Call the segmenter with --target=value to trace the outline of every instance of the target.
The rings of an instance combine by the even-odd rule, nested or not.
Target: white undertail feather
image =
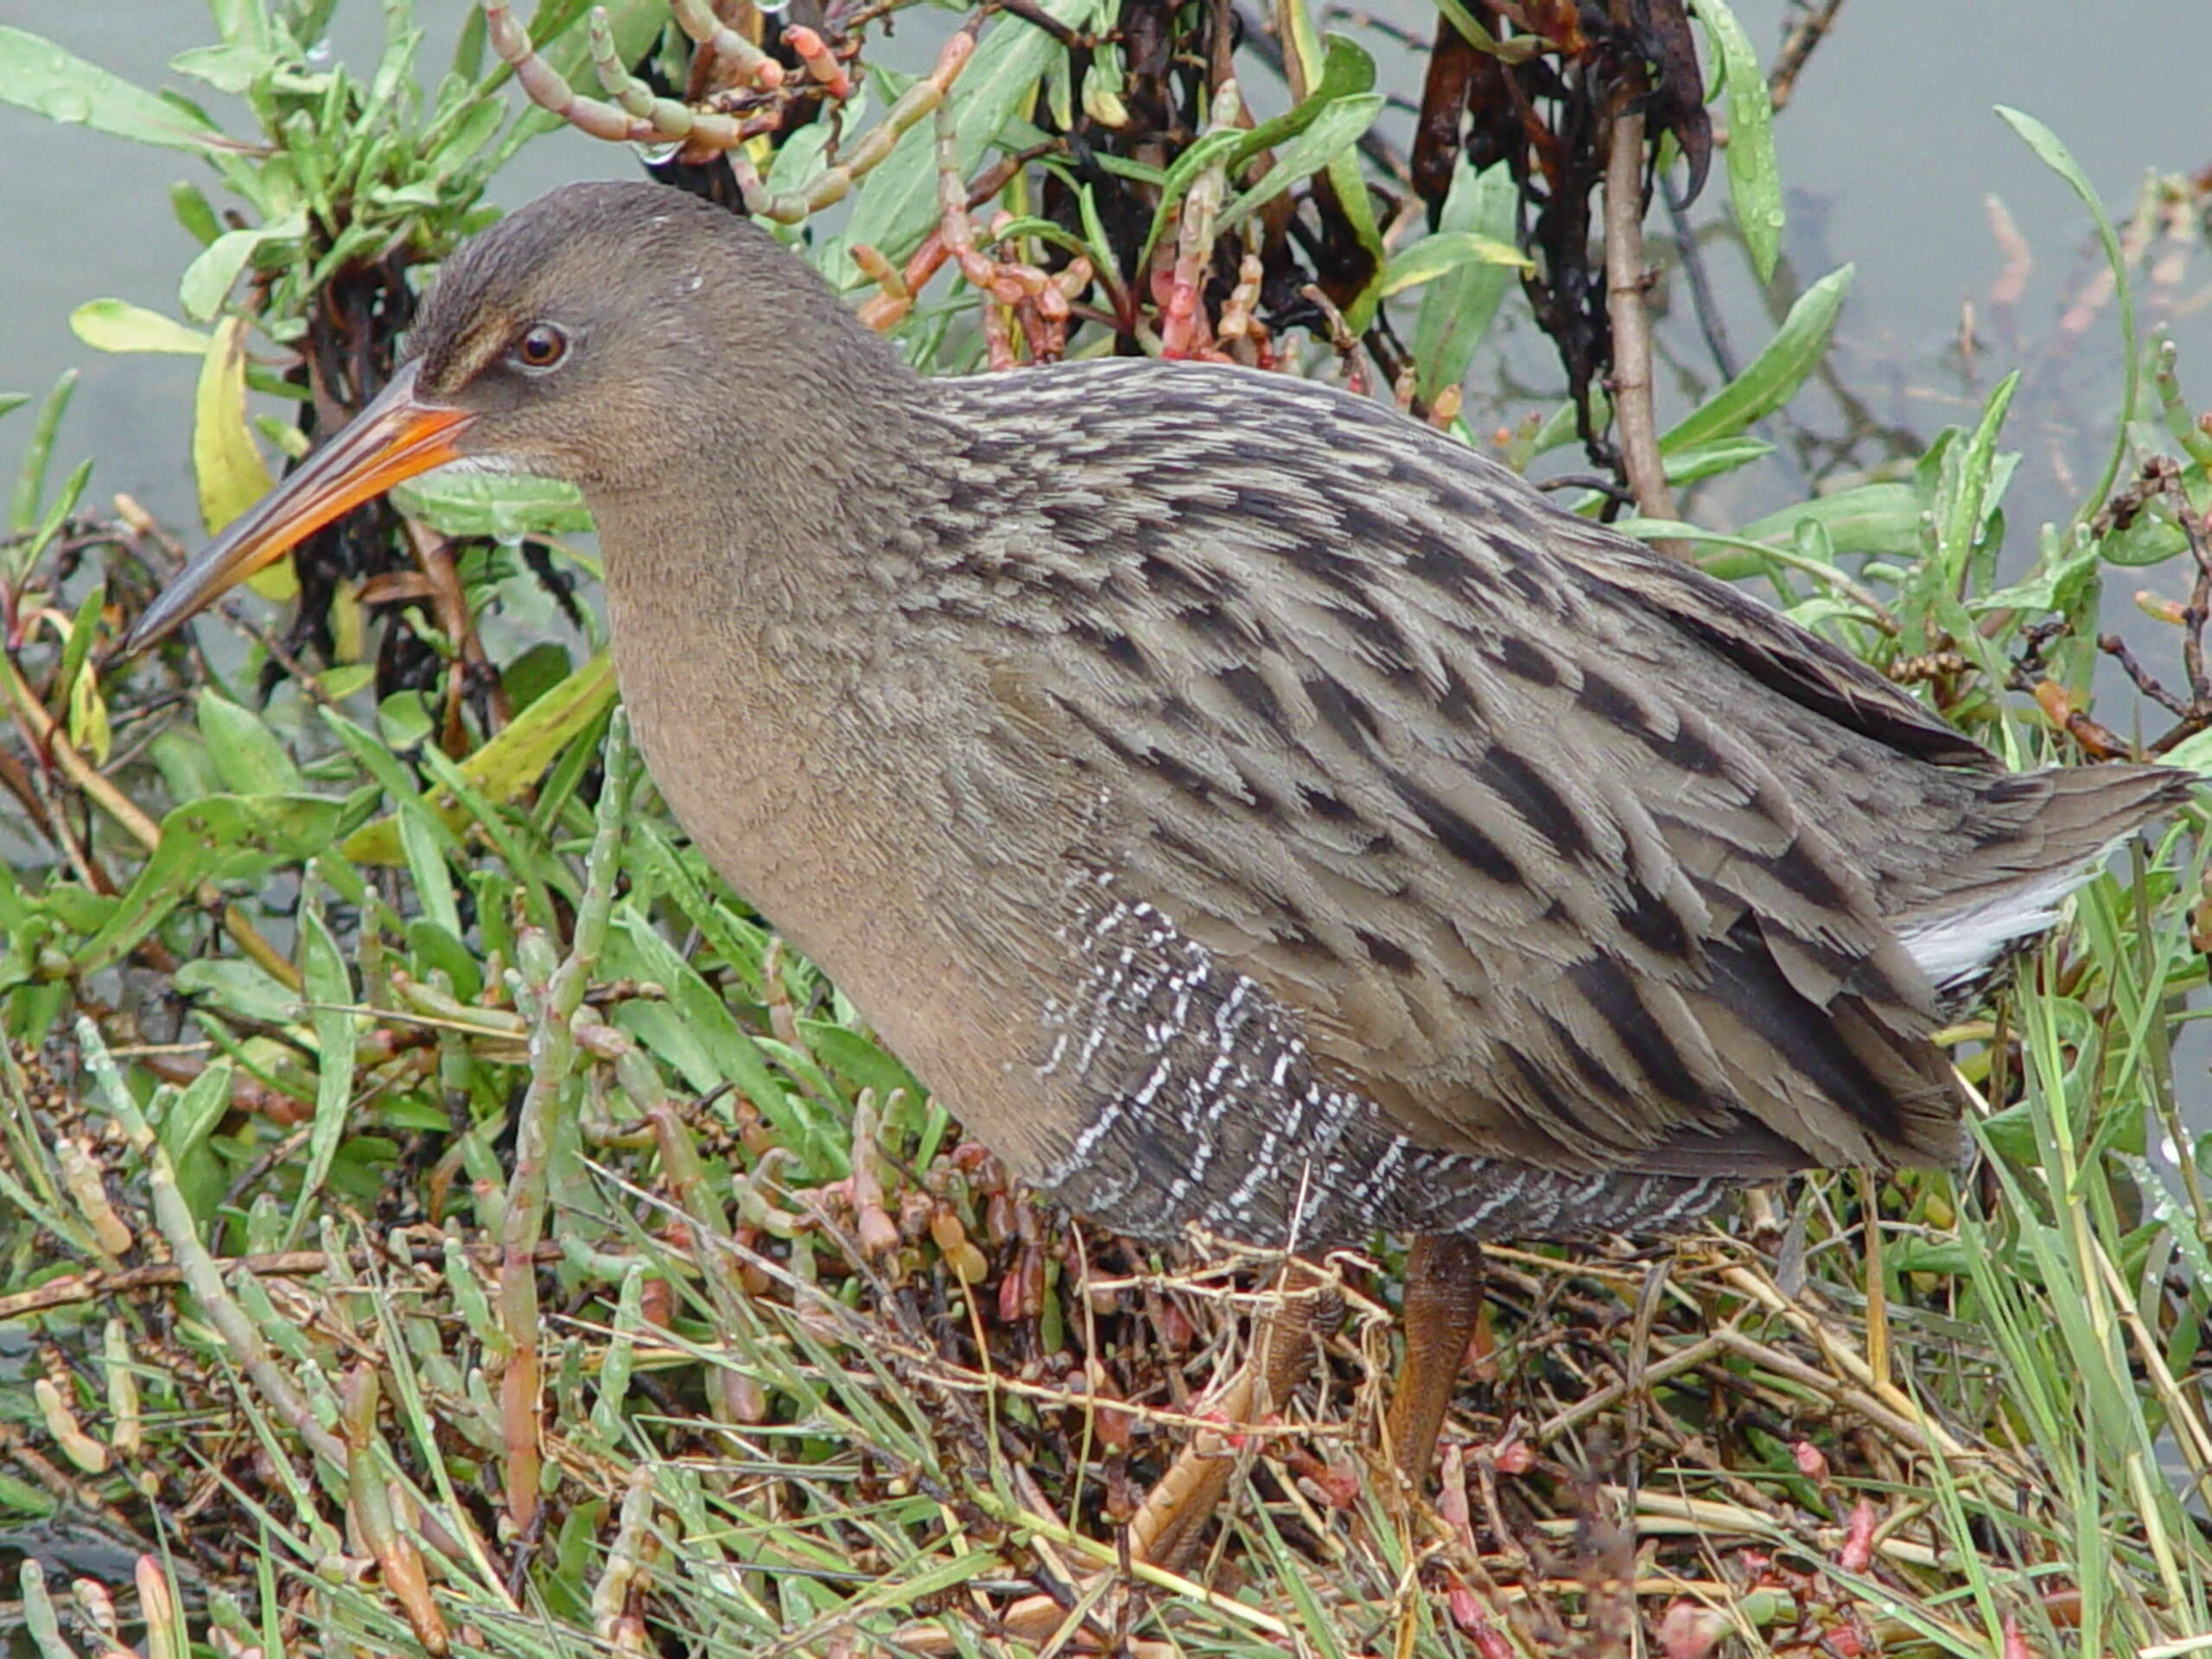
[[[2113,849],[2133,830],[2113,837],[2078,864],[2046,873],[2032,885],[2004,890],[1959,909],[1902,918],[1897,935],[1916,963],[1940,991],[1967,986],[1988,973],[2008,949],[2052,927],[2065,898],[2096,874]]]

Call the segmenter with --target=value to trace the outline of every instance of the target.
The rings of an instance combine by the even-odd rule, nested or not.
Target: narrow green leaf
[[[286,1228],[283,1249],[296,1246],[343,1140],[352,1096],[354,1058],[353,1015],[347,1010],[354,995],[344,954],[323,916],[321,882],[309,874],[298,912],[300,970],[317,1052],[316,1096],[299,1202]]]
[[[1741,435],[1666,452],[1663,457],[1664,474],[1669,482],[1679,486],[1730,472],[1773,454],[1775,446],[1762,440]]]
[[[41,403],[34,429],[20,467],[10,505],[9,529],[17,535],[30,531],[39,519],[47,471],[60,424],[71,399],[79,374],[73,368],[59,376]]]
[[[1509,241],[1465,230],[1444,230],[1422,238],[1394,255],[1385,267],[1382,289],[1386,297],[1435,280],[1470,264],[1497,266],[1524,271],[1534,270],[1534,263]]]
[[[1365,92],[1336,99],[1319,110],[1307,128],[1278,149],[1273,164],[1250,189],[1238,195],[1222,213],[1217,223],[1217,232],[1230,231],[1268,202],[1299,181],[1326,169],[1365,134],[1385,103],[1381,93]]]
[[[170,59],[168,67],[174,73],[199,80],[223,92],[239,98],[247,94],[257,81],[276,73],[282,67],[279,54],[267,47],[241,41],[214,44],[185,50]]]
[[[1995,110],[2044,163],[2060,176],[2089,212],[2114,283],[2124,357],[2124,393],[2111,454],[2095,488],[2076,505],[2075,523],[2086,523],[2097,515],[2116,484],[2128,452],[2130,431],[2139,398],[2142,364],[2134,305],[2126,257],[2110,219],[2094,189],[2066,145],[2047,126],[2022,111],[2000,105]]]
[[[106,597],[104,582],[87,590],[74,613],[60,662],[53,681],[54,684],[74,687],[98,631],[98,622]]]
[[[1371,56],[1350,37],[1332,34],[1322,37],[1322,72],[1304,99],[1290,111],[1237,134],[1230,164],[1232,172],[1258,155],[1303,133],[1324,109],[1339,99],[1373,90],[1376,73]]]
[[[1381,303],[1380,278],[1387,259],[1380,226],[1376,219],[1368,186],[1358,160],[1347,147],[1330,162],[1325,171],[1338,208],[1370,263],[1370,274],[1361,289],[1344,309],[1346,327],[1355,335],[1365,333]]]
[[[205,1145],[207,1139],[230,1109],[232,1072],[229,1065],[218,1060],[207,1066],[181,1091],[171,1095],[165,1090],[156,1097],[158,1105],[166,1096],[166,1109],[161,1110],[155,1125],[163,1147],[180,1172]]]
[[[1902,556],[1916,552],[1927,499],[1916,485],[1902,481],[1883,481],[1846,488],[1789,507],[1742,526],[1739,534],[1748,540],[1788,544],[1800,519],[1817,518],[1836,544],[1845,551]]]
[[[1726,0],[1695,0],[1694,7],[1723,72],[1729,124],[1725,154],[1732,209],[1761,283],[1770,280],[1778,257],[1781,234],[1786,221],[1772,133],[1772,105],[1767,84],[1751,43]]]
[[[603,651],[536,699],[494,737],[454,766],[459,775],[491,805],[505,805],[518,799],[577,735],[603,715],[616,696],[611,660]],[[355,863],[398,863],[402,851],[396,824],[388,819],[365,825],[347,840],[344,851]],[[467,820],[467,813],[453,803],[419,801],[418,804],[439,819],[449,832],[457,831]]]
[[[577,490],[572,485],[524,474],[437,474],[399,486],[392,492],[393,503],[405,514],[449,537],[485,538],[512,543],[525,539],[588,533],[594,524]]]
[[[1210,165],[1229,166],[1228,157],[1238,148],[1244,132],[1231,129],[1210,131],[1198,137],[1179,156],[1163,175],[1153,220],[1140,251],[1139,269],[1148,267],[1153,251],[1168,226],[1179,203],[1201,171]]]
[[[217,325],[195,385],[193,460],[204,529],[213,535],[267,494],[274,482],[254,443],[247,417],[244,318],[228,317]],[[289,553],[248,576],[246,585],[263,598],[281,601],[297,592],[293,564]]]
[[[1433,402],[1445,388],[1459,386],[1465,379],[1475,350],[1489,329],[1512,276],[1508,268],[1484,261],[1459,264],[1431,282],[1421,297],[1414,343],[1417,391],[1425,404]],[[1439,219],[1439,234],[1465,233],[1509,245],[1513,232],[1516,191],[1509,168],[1502,163],[1479,171],[1461,158]]]
[[[181,180],[170,186],[169,198],[172,212],[181,226],[203,248],[221,235],[223,228],[200,186]]]
[[[246,1020],[278,1027],[296,1020],[299,1012],[298,996],[255,962],[247,958],[196,957],[179,964],[171,982],[177,996],[207,1006]]]
[[[607,938],[605,968],[610,976],[628,976],[659,984],[670,994],[667,1002],[626,1001],[614,1011],[614,1024],[631,1030],[702,1093],[728,1083],[741,1090],[777,1131],[783,1144],[802,1155],[813,1172],[836,1179],[849,1173],[847,1150],[779,1080],[760,1044],[738,1025],[725,1002],[632,906],[617,906]]]
[[[458,938],[461,931],[456,901],[441,837],[429,824],[428,813],[401,812],[395,817],[399,842],[411,881],[425,918],[448,934]]]
[[[22,543],[18,551],[17,571],[27,572],[35,567],[79,503],[91,476],[93,462],[89,456],[71,470],[61,488],[47,505],[44,512],[28,540]]]
[[[265,243],[298,240],[306,231],[304,213],[297,213],[259,227],[226,231],[193,258],[179,280],[180,305],[188,317],[202,321],[211,321],[221,309],[243,269]]]
[[[1661,439],[1662,454],[1735,435],[1789,400],[1818,365],[1827,349],[1855,270],[1848,264],[1819,279],[1794,303],[1774,336],[1751,365]]]

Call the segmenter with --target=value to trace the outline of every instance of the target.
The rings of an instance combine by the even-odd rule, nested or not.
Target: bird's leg
[[[1456,1235],[1430,1234],[1414,1238],[1407,1258],[1402,1317],[1406,1351],[1386,1421],[1387,1444],[1399,1474],[1416,1495],[1424,1485],[1433,1460],[1438,1438],[1483,1302],[1481,1253],[1475,1243]]]
[[[1148,1495],[1128,1529],[1130,1557],[1172,1571],[1180,1571],[1194,1550],[1205,1522],[1218,1507],[1237,1465],[1232,1435],[1257,1414],[1281,1408],[1313,1363],[1313,1332],[1323,1297],[1317,1293],[1323,1276],[1309,1265],[1294,1259],[1285,1263],[1277,1286],[1282,1295],[1246,1363],[1210,1413],[1218,1414],[1230,1427],[1202,1428]]]

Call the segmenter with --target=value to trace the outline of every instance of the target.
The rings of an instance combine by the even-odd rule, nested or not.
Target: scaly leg
[[[1416,1497],[1421,1492],[1433,1464],[1439,1435],[1483,1302],[1481,1253],[1477,1244],[1459,1236],[1433,1234],[1415,1237],[1407,1258],[1403,1306],[1405,1354],[1387,1418],[1387,1443],[1399,1473]]]
[[[1235,1429],[1201,1428],[1152,1491],[1128,1528],[1130,1557],[1172,1571],[1180,1571],[1194,1552],[1205,1521],[1215,1512],[1226,1491],[1238,1460],[1229,1440]],[[1212,1409],[1232,1425],[1249,1423],[1257,1409],[1280,1410],[1313,1363],[1313,1332],[1319,1297],[1293,1294],[1279,1305],[1261,1344]],[[1287,1294],[1310,1291],[1321,1279],[1316,1269],[1294,1260],[1286,1263],[1278,1287]]]

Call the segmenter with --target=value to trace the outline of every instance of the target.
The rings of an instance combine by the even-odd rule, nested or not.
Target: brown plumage
[[[1731,588],[1550,505],[1506,470],[1389,410],[1311,382],[1237,370],[1121,359],[959,380],[921,379],[761,231],[686,197],[645,185],[561,190],[486,233],[454,258],[424,312],[417,357],[342,454],[228,536],[141,624],[149,638],[340,496],[340,471],[378,483],[452,456],[574,478],[601,524],[618,676],[659,788],[717,868],[836,980],[915,1071],[1022,1173],[1102,1223],[1155,1239],[1196,1224],[1257,1243],[1322,1245],[1370,1235],[1546,1236],[1676,1225],[1740,1182],[1815,1164],[1945,1164],[1960,1154],[1958,1090],[1929,1032],[2117,838],[2184,798],[2177,775],[2127,766],[2015,776],[1875,673]]]

